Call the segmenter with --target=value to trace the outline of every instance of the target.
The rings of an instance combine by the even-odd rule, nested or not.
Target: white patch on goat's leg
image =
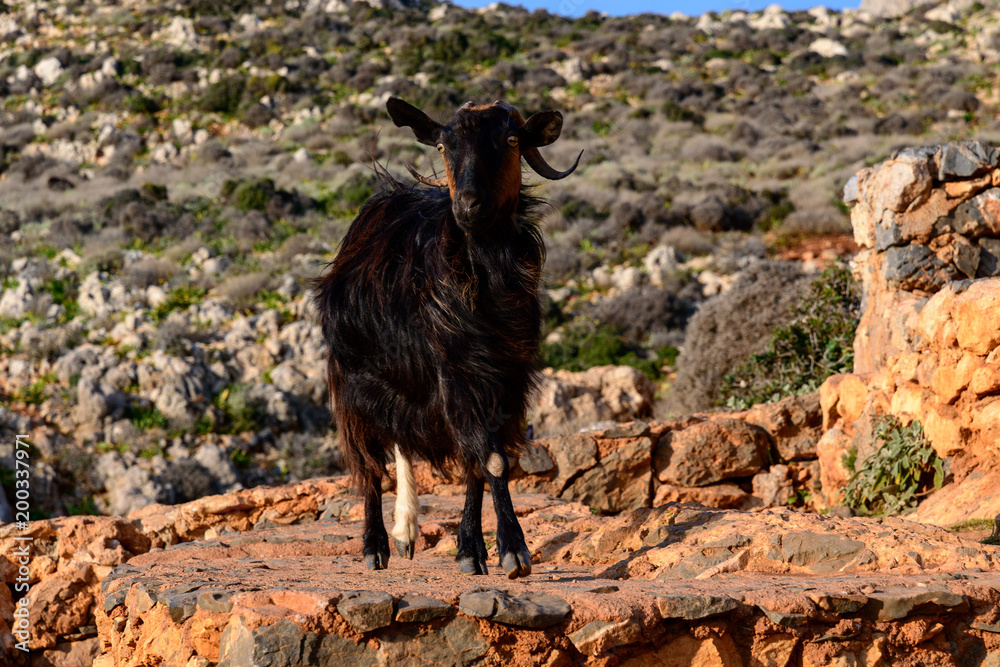
[[[486,467],[487,471],[494,477],[500,478],[503,475],[505,466],[503,456],[496,452],[492,452],[489,456]]]
[[[395,445],[395,452],[397,479],[397,493],[394,514],[395,525],[392,532],[397,552],[401,556],[412,560],[419,531],[417,519],[419,511],[419,502],[416,491],[415,479],[412,464],[401,452],[398,445]]]

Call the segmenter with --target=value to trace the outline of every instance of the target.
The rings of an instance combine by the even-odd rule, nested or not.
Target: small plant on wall
[[[943,460],[936,453],[924,435],[921,424],[915,420],[904,427],[896,416],[882,416],[875,425],[873,438],[878,448],[854,473],[845,490],[845,503],[864,516],[886,516],[899,514],[915,506],[922,495],[930,489],[940,489],[945,477]],[[855,457],[845,456],[845,463],[851,470],[856,466]]]

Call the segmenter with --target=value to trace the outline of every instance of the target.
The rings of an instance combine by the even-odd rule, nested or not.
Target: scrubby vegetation
[[[11,358],[0,402],[0,426],[18,433],[28,415],[54,438],[39,459],[51,481],[84,480],[58,511],[122,510],[103,485],[143,466],[132,485],[159,503],[208,489],[197,470],[210,470],[227,484],[268,482],[335,469],[322,365],[307,292],[374,186],[372,158],[409,184],[404,161],[425,173],[441,173],[437,154],[391,124],[384,110],[387,95],[400,95],[443,122],[463,102],[503,99],[527,113],[558,108],[565,116],[562,138],[542,152],[560,169],[585,151],[573,178],[540,184],[534,192],[550,202],[540,222],[547,246],[545,363],[569,370],[610,363],[635,365],[658,383],[673,414],[713,408],[722,399],[741,405],[803,390],[850,363],[837,277],[808,311],[794,311],[810,281],[796,248],[818,235],[845,237],[850,228],[840,191],[857,168],[879,161],[898,147],[974,136],[987,141],[998,137],[996,7],[973,4],[942,25],[922,8],[897,19],[875,20],[853,11],[731,12],[694,17],[563,17],[501,4],[479,12],[428,1],[255,3],[176,0],[127,4],[8,1],[0,15],[0,229],[0,352]],[[827,53],[816,41],[824,38],[844,47]],[[847,257],[810,258],[824,267]]]
[[[899,514],[915,506],[920,497],[927,491],[941,488],[945,477],[944,462],[936,453],[924,436],[921,424],[915,420],[904,427],[895,416],[886,416],[876,422],[873,435],[876,449],[859,467],[856,450],[843,461],[846,467],[854,472],[845,490],[845,504],[866,516],[886,516]]]
[[[678,360],[677,378],[671,389],[670,412],[678,415],[715,408],[724,378],[752,355],[763,351],[771,332],[786,323],[808,288],[809,277],[803,274],[799,266],[789,262],[761,261],[744,270],[728,292],[703,304],[693,317],[686,330],[682,350]]]
[[[773,402],[783,398],[815,391],[826,378],[835,374],[853,372],[853,343],[860,312],[860,291],[848,268],[832,265],[814,281],[793,312],[791,322],[774,330],[765,350],[753,355],[724,378],[720,388],[718,402],[730,409],[743,409],[759,403]]]
[[[672,366],[677,354],[676,348],[665,344],[654,351],[647,351],[640,347],[630,344],[625,336],[617,330],[607,326],[586,325],[581,323],[568,328],[554,342],[546,341],[542,346],[542,359],[545,366],[573,371],[581,371],[595,366],[612,365],[626,365],[636,367],[654,381],[662,378],[664,367]]]

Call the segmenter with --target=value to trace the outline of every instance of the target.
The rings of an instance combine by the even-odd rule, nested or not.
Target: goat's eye
[[[515,135],[511,135],[507,137],[507,142],[510,146],[515,147],[518,145],[518,137]]]
[[[438,143],[436,146],[438,152],[443,154],[445,150],[443,143]]]

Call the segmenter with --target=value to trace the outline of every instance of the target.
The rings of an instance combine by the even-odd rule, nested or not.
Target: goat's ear
[[[399,98],[391,97],[387,100],[386,106],[388,113],[397,127],[410,127],[416,136],[417,141],[423,144],[433,146],[437,143],[437,132],[442,126],[418,109]]]
[[[530,147],[548,146],[559,138],[563,122],[562,114],[558,111],[544,111],[532,115],[526,120],[522,129],[522,139],[523,145]]]

